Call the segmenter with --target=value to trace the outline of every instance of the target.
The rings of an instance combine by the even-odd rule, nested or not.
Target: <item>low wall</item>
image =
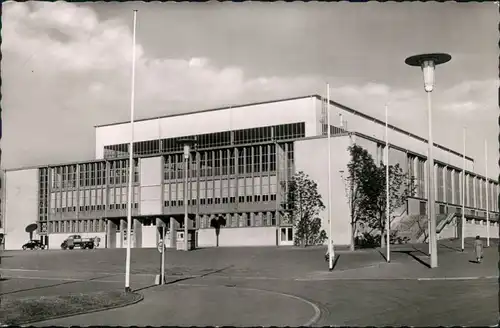
[[[220,230],[219,241],[219,246],[223,247],[226,246],[276,246],[277,242],[276,227],[245,227],[241,228],[223,228]],[[198,247],[216,247],[216,242],[215,229],[211,228],[206,229],[198,229]]]
[[[157,246],[158,235],[156,226],[143,226],[142,229],[142,248],[156,248]]]
[[[472,222],[467,222],[465,226],[465,236],[466,238],[478,236],[485,238],[487,237],[487,228],[486,221],[480,220],[472,220]],[[454,219],[451,223],[445,226],[442,230],[439,235],[439,239],[460,238],[461,231],[460,224]],[[490,222],[490,238],[499,238],[499,228],[497,223]]]

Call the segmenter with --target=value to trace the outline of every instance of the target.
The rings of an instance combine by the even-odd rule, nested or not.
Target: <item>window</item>
[[[270,144],[270,158],[269,167],[269,171],[273,172],[276,171],[276,145],[272,144],[271,146]]]
[[[444,184],[443,173],[445,168],[441,165],[438,164],[437,167],[436,181],[437,185],[437,201],[444,201]]]
[[[156,154],[160,153],[160,140],[148,140],[150,141],[146,141],[134,142],[133,151],[135,155],[149,155]]]
[[[269,169],[269,153],[270,145],[266,145],[261,148],[261,158],[262,172],[267,172]]]
[[[280,125],[274,127],[274,135],[276,140],[293,139],[301,138],[305,136],[305,123],[301,122],[303,123],[296,123]]]
[[[234,131],[234,144],[246,144],[260,142],[270,141],[273,139],[271,138],[272,132],[272,127],[268,126],[268,127],[253,128],[249,129],[239,130]]]
[[[272,226],[276,226],[276,213],[272,212],[271,213],[271,224]]]
[[[427,211],[427,209],[426,202],[422,201],[421,201],[419,205],[420,205],[419,207],[419,211],[420,215],[426,215]]]
[[[445,174],[445,186],[446,194],[445,196],[446,202],[451,203],[453,203],[453,195],[452,190],[453,192],[452,185],[452,169],[448,168],[447,167]]]

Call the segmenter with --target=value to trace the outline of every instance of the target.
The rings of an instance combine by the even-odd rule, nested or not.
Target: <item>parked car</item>
[[[28,249],[33,250],[41,249],[45,249],[45,245],[43,245],[40,241],[36,240],[30,240],[22,246],[23,251],[24,250]]]
[[[75,248],[73,247],[79,247],[82,249],[93,249],[95,246],[95,239],[97,238],[83,238],[79,235],[70,235],[69,237],[65,239],[61,245],[62,250],[70,249],[71,250]]]

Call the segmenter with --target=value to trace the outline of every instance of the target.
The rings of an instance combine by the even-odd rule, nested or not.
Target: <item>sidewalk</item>
[[[474,253],[470,246],[470,241],[467,241],[465,250],[462,254],[459,241],[439,241],[438,258],[438,267],[433,269],[428,268],[431,259],[427,256],[428,244],[410,245],[394,245],[391,250],[391,262],[387,263],[384,259],[386,249],[372,250],[371,260],[366,260],[369,256],[365,254],[365,267],[353,267],[355,253],[338,255],[337,263],[346,262],[345,266],[336,266],[332,272],[326,270],[315,270],[295,280],[323,280],[346,279],[410,279],[414,280],[465,279],[493,279],[498,278],[498,263],[499,259],[498,248],[498,241],[492,239],[490,248],[484,248],[484,258],[481,264],[474,263]]]

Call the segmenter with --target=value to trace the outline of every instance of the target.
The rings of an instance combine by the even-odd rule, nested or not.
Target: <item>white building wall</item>
[[[163,180],[162,171],[163,161],[162,157],[152,157],[148,158],[141,158],[140,161],[140,207],[139,205],[140,215],[157,215],[162,214],[163,210],[162,193],[162,186]]]
[[[158,240],[157,242],[158,235],[156,226],[143,226],[142,229],[142,247],[145,248],[156,248]]]
[[[484,221],[478,220],[473,220],[465,224],[465,238],[473,238],[479,235],[480,237],[485,238],[487,237],[487,226]],[[446,225],[438,235],[438,239],[445,239],[460,238],[460,225],[456,223],[457,221],[456,219],[451,224]],[[499,228],[497,223],[490,222],[490,239],[499,239]]]
[[[350,156],[348,150],[352,140],[349,136],[340,136],[331,138],[331,175],[332,181],[331,192],[331,201],[332,207],[331,216],[333,224],[332,229],[333,242],[337,245],[346,245],[350,244],[351,227],[349,218],[350,216],[344,185],[340,171],[346,171]],[[296,171],[304,171],[313,180],[318,184],[318,191],[326,208],[328,205],[328,164],[327,138],[312,139],[297,141],[294,146]],[[329,235],[329,225],[327,208],[318,215],[322,220],[322,227]]]
[[[234,130],[293,123],[305,122],[306,136],[314,136],[317,132],[317,121],[313,98],[306,98],[246,106],[188,114],[136,122],[134,124],[134,140],[141,141],[177,137]],[[96,127],[96,159],[103,159],[103,146],[130,142],[130,122],[108,126]]]
[[[38,218],[38,169],[29,169],[25,170],[7,171],[5,177],[5,249],[10,250],[21,249],[22,245],[28,241],[29,235],[25,230],[26,226],[37,222]],[[38,236],[35,232],[34,236]]]
[[[252,227],[250,228],[221,228],[219,238],[219,247],[230,246],[277,246],[277,233],[276,227]],[[216,247],[216,242],[215,229],[211,228],[206,229],[198,229],[198,247]]]

